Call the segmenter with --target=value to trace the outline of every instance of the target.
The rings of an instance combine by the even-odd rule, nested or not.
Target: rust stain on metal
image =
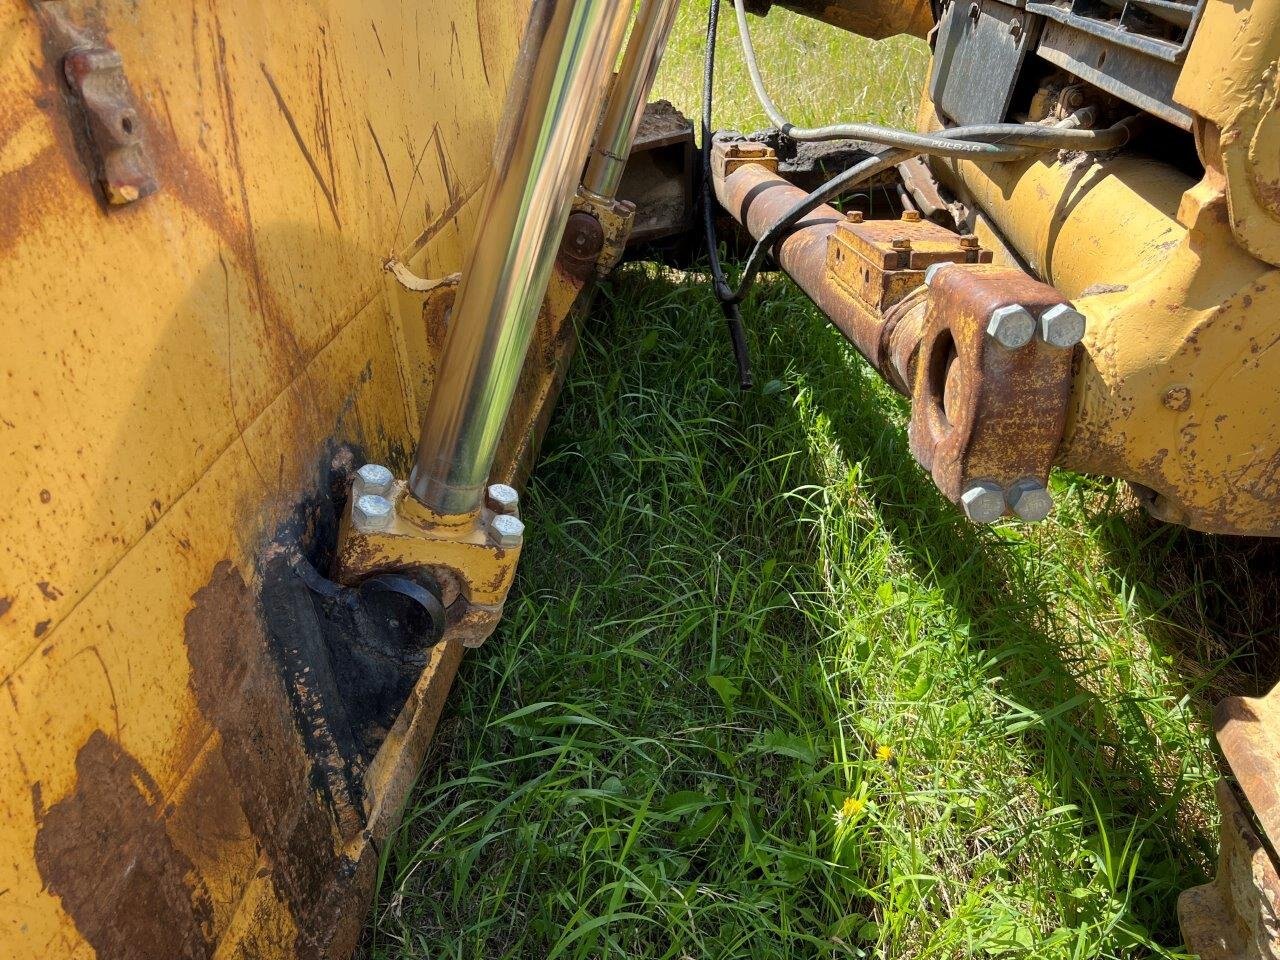
[[[154,193],[158,188],[153,166],[144,145],[141,122],[133,95],[124,73],[123,57],[113,48],[104,42],[92,47],[74,49],[65,56],[63,64],[65,75],[71,88],[78,96],[82,106],[89,140],[93,148],[98,167],[99,182],[109,204],[116,205],[131,203]]]
[[[1216,795],[1221,813],[1220,856],[1217,874],[1211,883],[1186,890],[1178,899],[1178,919],[1187,945],[1203,960],[1273,960],[1280,952],[1280,876],[1268,850],[1256,831],[1252,819],[1242,807],[1230,786],[1221,781],[1217,784]]]
[[[121,746],[100,730],[93,733],[76,755],[76,785],[69,795],[44,811],[38,793],[34,800],[39,827],[34,854],[44,883],[59,899],[79,932],[100,956],[126,960],[171,960],[176,957],[204,960],[212,955],[212,902],[190,860],[180,852],[166,832],[161,794],[149,774]]]
[[[1176,412],[1184,412],[1188,410],[1191,404],[1191,392],[1188,387],[1181,385],[1176,385],[1167,389],[1162,398],[1162,402],[1165,407]]]

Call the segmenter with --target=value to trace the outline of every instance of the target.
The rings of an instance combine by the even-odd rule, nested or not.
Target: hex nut
[[[509,485],[501,483],[489,485],[486,491],[486,506],[497,515],[517,515],[519,500],[518,492]]]
[[[494,516],[489,525],[490,536],[497,546],[507,549],[515,548],[521,544],[525,527],[522,521],[515,517],[506,514]]]
[[[960,499],[961,506],[970,521],[980,524],[994,523],[1004,515],[1006,507],[1004,490],[995,484],[983,481],[976,483],[965,490]]]
[[[390,524],[393,518],[393,506],[390,500],[380,495],[365,494],[356,498],[353,507],[353,517],[355,524],[363,530],[372,531],[385,530]]]
[[[1017,349],[1027,345],[1035,337],[1036,323],[1034,317],[1021,305],[1014,304],[998,308],[992,314],[988,322],[987,331],[997,342],[1009,349]]]
[[[921,213],[917,210],[904,210],[901,215],[901,221],[909,223],[919,223],[922,219]]]
[[[1029,478],[1015,482],[1010,488],[1007,497],[1008,506],[1021,519],[1028,522],[1040,522],[1047,518],[1052,511],[1054,504],[1052,494],[1035,479]]]
[[[1040,321],[1041,335],[1046,342],[1053,346],[1063,348],[1073,347],[1082,340],[1085,332],[1086,321],[1084,316],[1068,304],[1059,304],[1050,308],[1043,313]]]
[[[395,477],[388,468],[382,465],[374,463],[367,463],[357,471],[355,484],[357,496],[366,494],[384,496],[390,491]]]

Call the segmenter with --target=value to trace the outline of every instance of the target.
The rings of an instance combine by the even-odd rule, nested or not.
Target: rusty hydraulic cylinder
[[[615,78],[603,121],[600,126],[583,181],[583,187],[597,197],[608,200],[616,196],[640,121],[679,6],[679,0],[644,0],[637,14],[620,68]]]
[[[1011,514],[1031,523],[1047,518],[1053,506],[1047,483],[1062,436],[1071,389],[1073,359],[1084,321],[1059,292],[1014,267],[993,265],[975,236],[955,234],[908,209],[899,219],[867,220],[856,210],[844,216],[828,205],[816,209],[774,247],[775,259],[832,322],[890,384],[913,400],[909,448],[943,493],[975,522],[990,523]],[[713,149],[712,175],[720,202],[759,239],[806,195],[776,174],[776,159],[758,144],[724,142]]]
[[[440,515],[466,515],[478,510],[515,392],[600,107],[600,89],[619,53],[631,5],[609,0],[536,0],[531,10],[519,60],[510,87],[474,242],[465,262],[450,327],[439,360],[439,373],[423,423],[410,487],[414,497]]]
[[[881,347],[882,322],[858,309],[827,269],[827,251],[830,239],[845,216],[829,205],[821,205],[801,221],[773,251],[776,261],[861,354],[896,386],[909,382],[908,371],[898,371],[884,362]],[[733,163],[731,158],[726,164],[713,164],[714,187],[718,201],[757,239],[806,196],[806,192],[786,181],[767,165],[755,162]]]

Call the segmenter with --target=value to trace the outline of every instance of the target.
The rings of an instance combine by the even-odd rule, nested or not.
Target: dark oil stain
[[[305,141],[295,119],[272,76],[264,63],[259,65],[279,108],[322,193],[326,200],[337,228],[341,229],[341,222],[334,195],[326,181],[315,159]]]
[[[162,801],[156,784],[139,763],[101,730],[94,732],[76,755],[76,788],[65,798],[45,811],[38,790],[32,797],[39,826],[35,846],[35,860],[46,888],[56,895],[86,941],[94,948],[98,957],[116,960],[204,960],[212,955],[212,903],[191,862],[174,845],[164,826]]]
[[[52,585],[47,581],[41,581],[36,584],[43,596],[48,600],[53,601],[58,599],[62,596],[62,592],[56,587]]]
[[[5,597],[0,597],[0,617],[2,617],[12,608],[13,602],[11,597],[3,596]]]
[[[46,619],[37,623],[34,628],[34,634],[37,638],[41,637],[46,633],[50,626],[52,621],[50,619]]]
[[[193,691],[203,714],[220,733],[222,758],[245,821],[266,858],[278,895],[288,904],[299,929],[298,957],[321,956],[327,936],[321,923],[310,923],[340,865],[335,827],[313,782],[312,765],[303,748],[287,695],[258,616],[256,598],[237,568],[225,561],[217,565],[208,584],[193,595],[194,604],[184,624]]]

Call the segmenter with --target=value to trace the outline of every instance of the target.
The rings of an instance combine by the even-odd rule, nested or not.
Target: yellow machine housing
[[[375,855],[420,762],[462,651],[461,643],[439,644],[365,777],[368,801],[358,810],[329,795],[315,772],[317,751],[299,728],[295,693],[263,626],[259,591],[276,532],[362,457],[406,471],[448,320],[436,294],[410,290],[383,267],[391,259],[417,278],[444,278],[458,270],[473,233],[497,124],[530,3],[451,0],[293,5],[195,3],[8,3],[1,14],[0,180],[8,203],[0,221],[0,296],[5,394],[0,433],[10,490],[1,509],[6,563],[0,571],[0,851],[0,956],[56,958],[347,956],[363,922]],[[63,55],[86,37],[117,49],[155,185],[150,196],[108,195],[90,129],[63,76]],[[511,479],[527,462],[567,346],[564,300],[545,311],[496,472]]]

